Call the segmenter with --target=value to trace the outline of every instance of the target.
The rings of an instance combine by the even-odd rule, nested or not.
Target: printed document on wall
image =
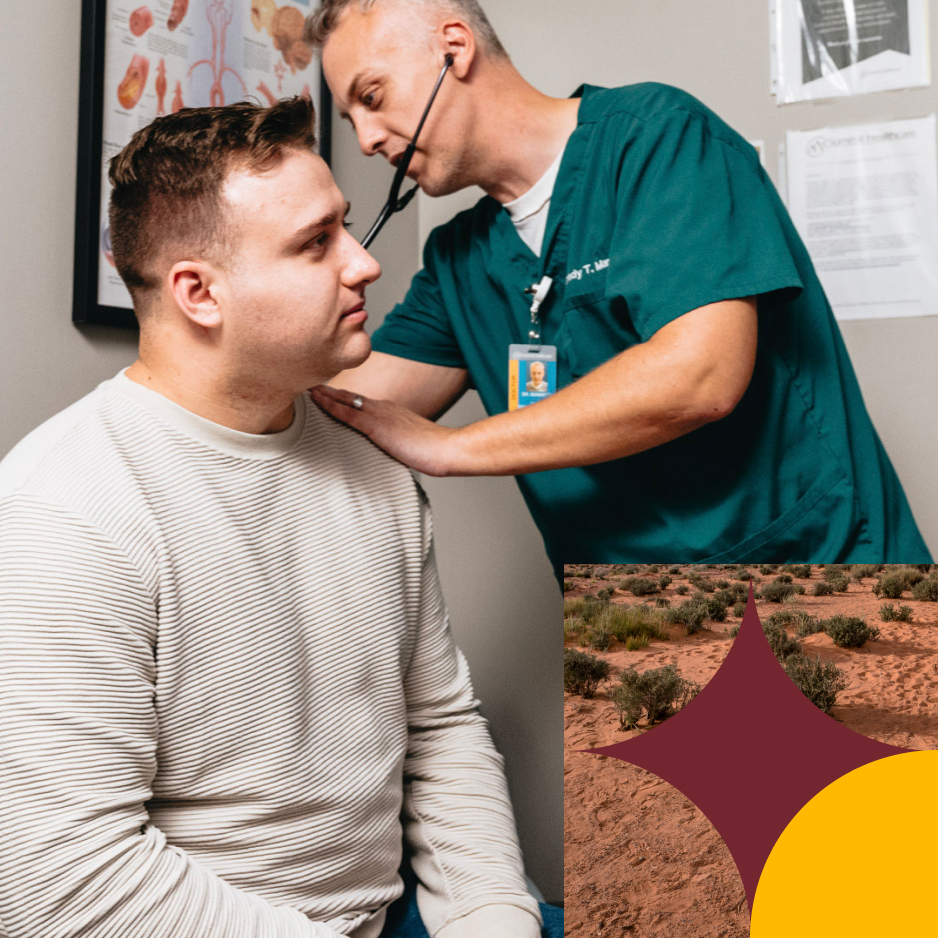
[[[772,22],[772,86],[779,104],[927,85],[930,81],[930,68],[926,0],[769,0]]]
[[[787,134],[787,179],[789,210],[812,258],[836,317],[841,320],[938,315],[938,159],[936,155],[936,123],[934,115],[926,118]]]

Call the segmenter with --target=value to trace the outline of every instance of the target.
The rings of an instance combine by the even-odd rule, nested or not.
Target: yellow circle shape
[[[938,935],[934,898],[938,863],[938,750],[896,754],[858,768],[825,788],[795,816],[776,843],[762,873],[753,904],[750,938],[852,938]]]

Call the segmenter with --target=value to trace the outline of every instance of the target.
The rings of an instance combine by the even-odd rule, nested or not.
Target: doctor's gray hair
[[[323,0],[319,8],[307,17],[303,39],[315,49],[321,49],[328,37],[337,27],[342,14],[347,8],[355,4],[364,12],[380,2],[392,2],[404,5],[430,7],[455,14],[463,18],[472,29],[482,48],[490,55],[507,59],[508,55],[486,15],[477,0]]]

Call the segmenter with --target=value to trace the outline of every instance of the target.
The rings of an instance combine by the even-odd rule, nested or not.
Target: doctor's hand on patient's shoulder
[[[444,476],[456,473],[452,444],[457,430],[439,425],[394,402],[364,397],[353,392],[321,385],[311,389],[312,398],[322,410],[362,433],[388,454],[416,471],[433,476]]]

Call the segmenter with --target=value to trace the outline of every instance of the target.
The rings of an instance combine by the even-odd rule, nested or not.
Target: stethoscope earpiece
[[[453,54],[446,54],[444,64],[414,135],[397,168],[386,203],[372,227],[360,243],[367,249],[373,241],[391,215],[404,209],[415,195],[419,186],[415,186],[403,196],[400,196],[400,190],[416,148],[417,141],[447,71],[454,63]]]

